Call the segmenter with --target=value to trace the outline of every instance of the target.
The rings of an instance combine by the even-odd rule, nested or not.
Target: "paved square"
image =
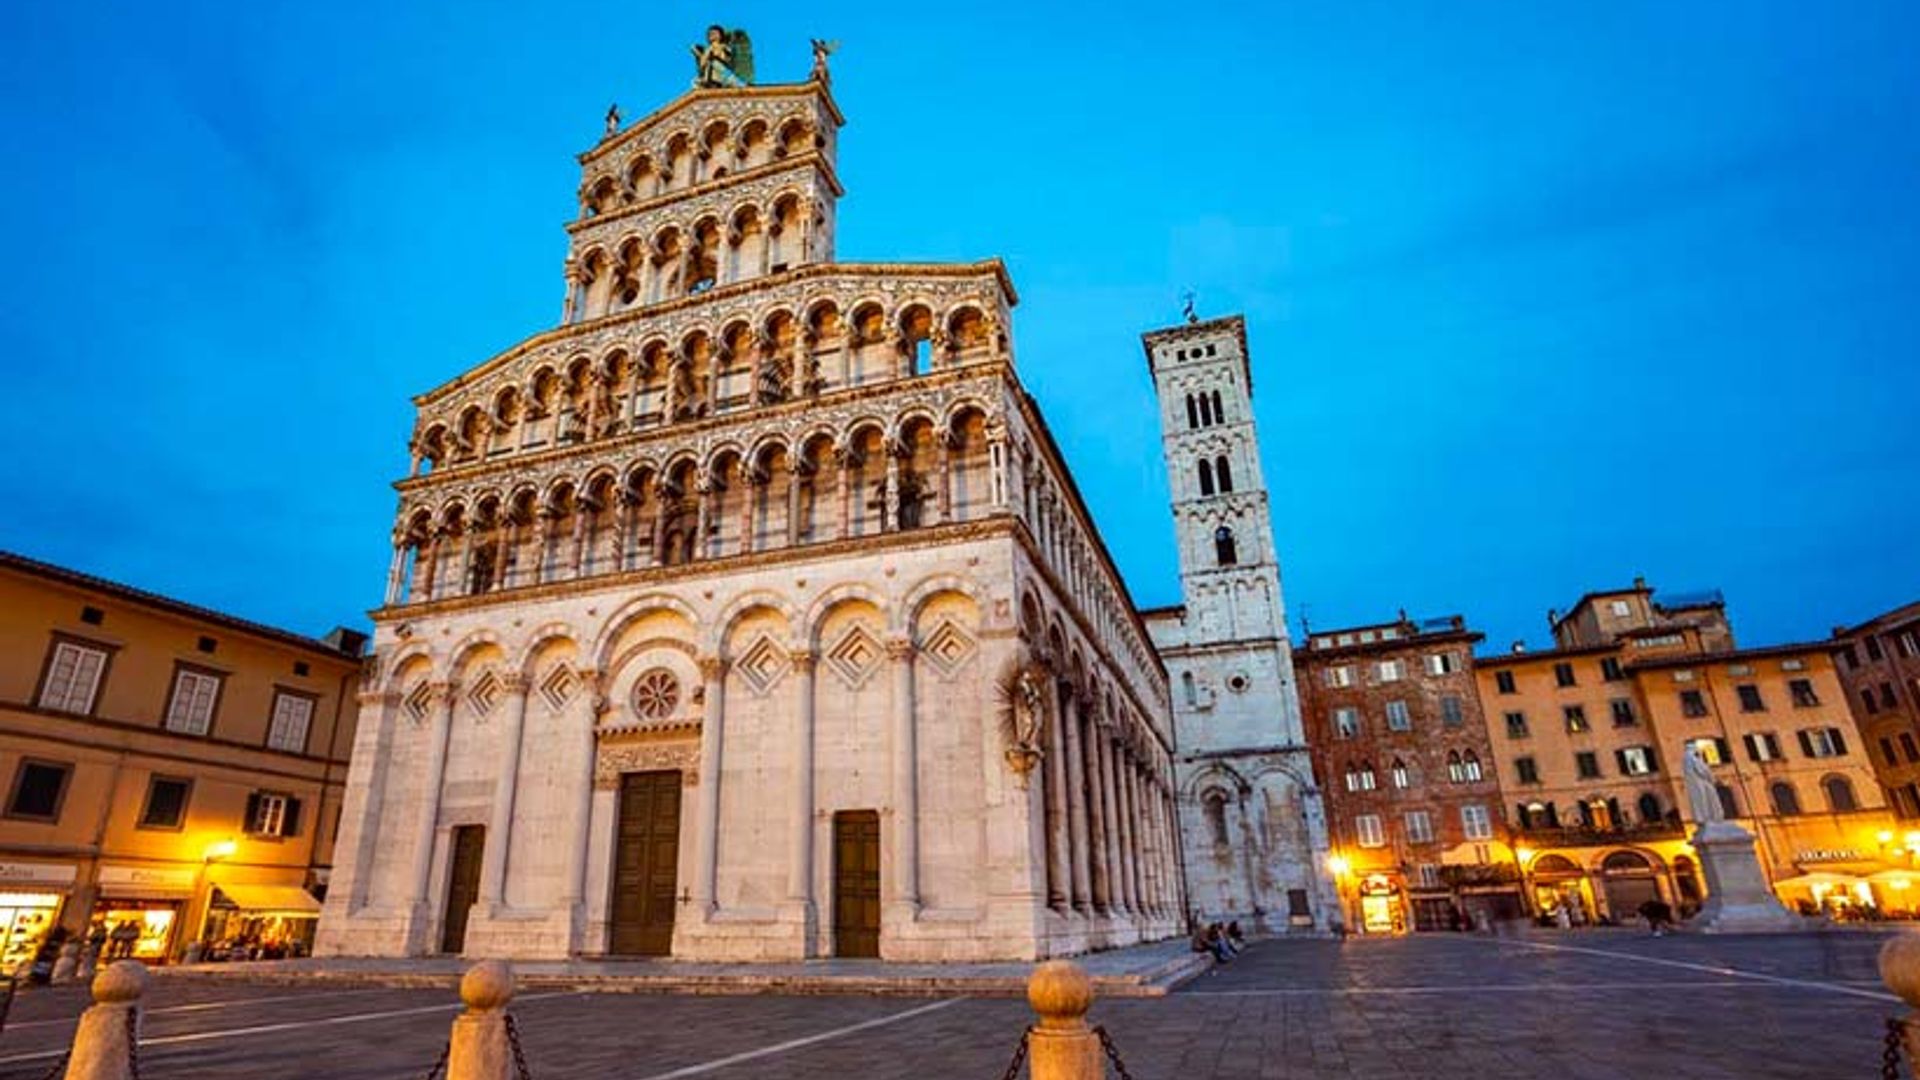
[[[1372,940],[1265,943],[1166,998],[1099,1002],[1093,1018],[1108,1027],[1139,1080],[1472,1076],[1576,1080],[1659,1076],[1731,1080],[1876,1077],[1883,1019],[1903,1010],[1879,984],[1873,962],[1884,935],[1850,932],[1759,938],[1650,937],[1605,931],[1503,939],[1468,935]],[[819,1078],[838,1080],[995,1080],[1030,1014],[1022,1001],[955,998],[658,996],[529,991],[514,1006],[536,1080]],[[446,991],[189,982],[162,978],[150,998],[143,1058],[146,1077],[417,1078],[437,1056],[457,1006]],[[76,987],[23,995],[0,1041],[0,1078],[42,1077],[68,1040],[85,997]]]

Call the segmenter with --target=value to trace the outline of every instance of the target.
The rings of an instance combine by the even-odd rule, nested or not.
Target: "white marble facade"
[[[877,954],[899,960],[989,960],[1068,954],[1179,934],[1186,905],[1180,876],[1167,677],[1030,397],[1020,390],[1007,328],[1014,292],[997,261],[961,266],[832,262],[833,155],[840,120],[823,83],[693,92],[584,154],[563,322],[416,399],[415,475],[401,481],[387,604],[378,613],[335,869],[316,945],[325,954],[562,957],[666,952],[683,959],[772,960],[839,955],[855,948],[866,921],[848,848],[877,855]],[[634,777],[648,786],[653,833],[632,806]],[[870,814],[878,844],[862,849],[848,822]]]

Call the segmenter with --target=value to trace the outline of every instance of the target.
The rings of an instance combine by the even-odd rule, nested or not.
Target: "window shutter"
[[[1835,756],[1845,755],[1848,750],[1841,729],[1835,727],[1831,727],[1826,730]]]
[[[1805,729],[1797,731],[1798,740],[1805,757],[1812,758],[1816,756],[1809,731]]]
[[[1630,775],[1629,767],[1626,753],[1624,749],[1618,749],[1615,751],[1617,768],[1621,775]]]
[[[1551,828],[1555,828],[1559,827],[1559,821],[1557,811],[1557,805],[1552,803],[1547,803],[1545,813],[1547,826]]]
[[[1722,737],[1715,737],[1715,741],[1719,757],[1722,762],[1730,762],[1733,760],[1728,741]]]
[[[300,822],[301,800],[289,797],[286,802],[280,835],[284,837],[294,837],[299,834]]]
[[[1751,761],[1758,762],[1763,760],[1756,735],[1752,734],[1745,734],[1743,740],[1746,750]]]
[[[257,791],[249,795],[246,805],[243,823],[243,831],[252,832],[258,820],[260,810],[261,796]]]

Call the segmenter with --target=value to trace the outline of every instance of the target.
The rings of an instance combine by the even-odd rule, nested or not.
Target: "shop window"
[[[139,821],[140,828],[159,829],[176,829],[182,826],[191,788],[191,780],[153,776],[150,781],[145,803]]]
[[[8,803],[7,816],[52,822],[58,819],[66,788],[73,770],[70,764],[28,759],[21,762],[17,771]]]

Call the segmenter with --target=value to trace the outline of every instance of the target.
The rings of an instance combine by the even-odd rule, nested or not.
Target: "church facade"
[[[315,948],[320,955],[670,956],[738,961],[850,956],[959,961],[1062,955],[1168,937],[1186,924],[1174,719],[1166,670],[1014,365],[1012,284],[998,260],[956,266],[836,261],[838,111],[822,73],[802,84],[697,89],[581,154],[580,216],[571,225],[562,322],[417,397],[412,474],[401,481],[386,602],[378,611],[332,881]]]

